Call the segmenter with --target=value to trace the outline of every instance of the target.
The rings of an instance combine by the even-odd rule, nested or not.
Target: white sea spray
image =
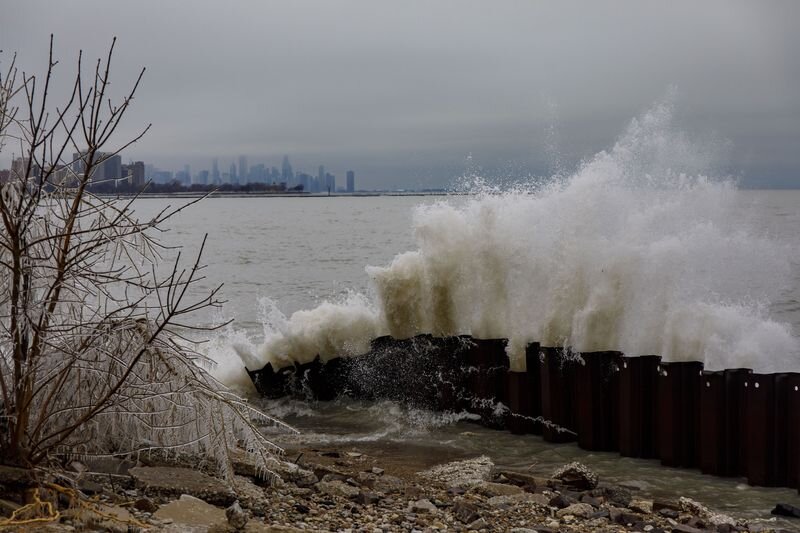
[[[672,104],[663,101],[633,121],[612,148],[584,162],[572,176],[503,193],[493,189],[475,190],[473,195],[453,197],[415,210],[413,228],[417,249],[400,253],[386,266],[365,268],[373,286],[372,297],[357,294],[285,317],[274,306],[262,346],[252,352],[259,362],[280,366],[367,352],[371,338],[387,334],[403,339],[423,332],[438,335],[470,334],[482,338],[508,338],[512,368],[524,369],[524,346],[532,341],[586,351],[617,349],[629,354],[659,354],[666,360],[702,360],[711,369],[748,366],[759,371],[797,370],[800,363],[798,344],[787,325],[771,320],[766,308],[790,282],[791,262],[798,253],[756,232],[739,214],[739,192],[733,179],[713,178],[719,143],[700,143],[674,128]]]

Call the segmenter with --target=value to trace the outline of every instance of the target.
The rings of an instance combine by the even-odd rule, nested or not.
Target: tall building
[[[100,152],[96,152],[92,161],[93,167],[90,179],[93,181],[123,179],[121,157],[119,154],[113,155],[109,153]],[[85,172],[87,162],[88,152],[73,153],[72,171],[77,175],[82,176]]]
[[[325,178],[325,190],[330,193],[331,192],[336,192],[336,185],[335,176],[329,173],[326,173]]]
[[[318,169],[318,179],[320,183],[324,183],[325,175],[325,170],[323,165],[320,165]]]
[[[236,170],[236,165],[232,162],[230,166],[229,177],[229,181],[225,180],[231,184],[235,184],[239,182],[238,181]]]
[[[282,168],[281,177],[284,182],[288,185],[292,182],[294,177],[291,164],[289,163],[289,159],[287,155],[284,155],[282,163]]]
[[[143,161],[138,161],[129,165],[129,171],[130,173],[128,177],[129,182],[132,187],[137,188],[143,187],[145,183],[145,165]]]
[[[219,168],[218,163],[218,159],[213,157],[212,163],[212,167],[211,176],[212,184],[216,185],[221,183]]]
[[[240,183],[245,184],[247,183],[249,175],[248,170],[247,159],[245,155],[240,155],[238,159],[239,166],[238,170],[238,174]]]
[[[268,172],[264,164],[258,164],[249,168],[248,176],[248,180],[253,182],[260,183],[265,183],[267,180],[267,176]]]
[[[122,179],[122,164],[121,157],[119,154],[111,156],[104,154],[104,159],[102,164],[103,170],[102,176],[106,179]]]
[[[311,181],[313,180],[313,176],[309,175],[305,173],[298,172],[297,177],[296,175],[298,185],[302,186],[304,191],[309,191]]]
[[[162,184],[173,183],[174,175],[172,171],[168,171],[155,169],[150,175],[152,180],[157,183],[164,183]]]
[[[175,173],[174,179],[182,185],[187,186],[191,185],[191,176],[184,170]]]
[[[346,174],[346,189],[348,193],[353,193],[355,190],[355,182],[354,171],[348,170]]]
[[[29,177],[39,177],[40,173],[40,167],[35,163],[31,163],[31,169],[30,176],[25,176],[28,172],[28,166],[31,161],[26,157],[13,158],[10,174],[14,179],[23,179]]]
[[[209,171],[207,170],[202,170],[200,171],[199,171],[196,177],[195,183],[202,185],[208,185],[209,183]]]

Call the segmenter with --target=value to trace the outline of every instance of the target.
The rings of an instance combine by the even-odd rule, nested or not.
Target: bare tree
[[[282,452],[261,431],[263,423],[291,429],[249,405],[205,372],[203,356],[190,349],[185,335],[197,329],[191,316],[204,308],[220,306],[219,287],[197,298],[193,287],[202,279],[201,249],[188,264],[157,239],[164,222],[185,207],[167,208],[147,220],[138,220],[133,210],[136,199],[119,200],[93,194],[91,186],[103,180],[98,171],[102,163],[143,137],[150,125],[128,141],[115,144],[115,133],[132,103],[144,69],[118,104],[110,96],[110,72],[114,43],[105,59],[98,59],[87,82],[79,53],[74,82],[60,105],[50,101],[56,67],[51,36],[48,67],[42,79],[17,70],[14,59],[0,74],[0,152],[15,145],[21,156],[13,161],[10,181],[0,186],[0,439],[0,461],[31,467],[64,455],[83,456],[136,453],[147,450],[179,450],[199,454],[222,474],[230,473],[230,451],[238,446],[253,454],[266,473],[272,454]],[[165,269],[165,252],[178,257]]]

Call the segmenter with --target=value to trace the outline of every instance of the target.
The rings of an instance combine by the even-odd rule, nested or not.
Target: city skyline
[[[208,186],[217,186],[224,185],[245,186],[251,184],[279,185],[288,190],[297,190],[312,193],[351,193],[359,191],[355,186],[355,171],[351,169],[345,172],[346,179],[337,183],[335,174],[326,171],[324,165],[319,165],[316,176],[292,166],[288,155],[282,157],[280,168],[260,162],[250,166],[248,156],[242,154],[233,159],[227,172],[219,172],[219,157],[211,158],[211,171],[207,168],[200,168],[193,171],[190,164],[184,164],[180,170],[162,169],[151,163],[129,159],[128,163],[123,163],[123,154],[98,152],[95,157],[101,161],[94,169],[92,175],[99,182],[125,182],[125,188],[141,188],[148,182],[159,184],[176,183],[188,188],[193,185]],[[58,179],[70,179],[66,170],[71,170],[74,175],[79,175],[84,172],[86,152],[72,154],[71,160],[62,160],[62,169],[56,172]],[[6,183],[12,175],[22,173],[28,162],[26,157],[14,157],[9,168],[0,168],[0,183]],[[256,160],[263,161],[263,157]]]
[[[295,165],[314,175],[321,161],[337,177],[356,167],[364,189],[449,186],[464,173],[464,159],[471,153],[488,179],[500,181],[567,173],[598,152],[611,148],[628,123],[670,93],[674,94],[674,128],[684,131],[710,152],[705,173],[740,176],[750,186],[800,186],[800,45],[800,36],[792,24],[800,17],[800,3],[779,1],[767,3],[710,1],[651,4],[623,1],[619,10],[591,3],[539,3],[510,1],[494,5],[446,0],[425,6],[415,1],[386,5],[363,1],[227,2],[223,18],[216,2],[176,0],[165,6],[104,3],[98,0],[77,0],[68,3],[10,0],[3,5],[10,21],[0,36],[5,61],[18,51],[18,63],[37,73],[45,66],[50,32],[54,27],[58,77],[53,94],[68,91],[58,80],[69,79],[79,49],[88,63],[105,52],[113,37],[118,37],[114,66],[120,89],[143,67],[147,69],[120,136],[131,139],[150,122],[153,128],[130,151],[131,155],[162,168],[208,165],[209,154],[292,156]],[[9,167],[11,146],[0,155],[0,167]],[[175,38],[177,28],[191,29],[184,38]],[[227,159],[219,172],[230,170]]]
[[[266,163],[270,158],[251,158],[244,154],[223,159],[231,161],[228,172],[219,172],[219,157],[210,158],[210,169],[201,167],[193,171],[192,165],[185,163],[180,170],[162,169],[152,164],[148,164],[147,177],[158,183],[165,183],[169,180],[174,180],[186,185],[196,184],[203,185],[261,183],[276,184],[284,183],[289,188],[302,184],[306,192],[355,192],[355,171],[351,169],[344,171],[345,179],[337,183],[335,173],[327,172],[324,165],[319,165],[316,176],[311,173],[292,166],[289,155],[285,153],[281,158],[281,168]],[[255,164],[250,164],[251,161],[259,161]]]

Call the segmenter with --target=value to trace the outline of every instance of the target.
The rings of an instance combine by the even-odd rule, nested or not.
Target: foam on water
[[[660,103],[631,123],[613,147],[584,162],[574,175],[510,192],[483,191],[468,197],[456,197],[416,210],[413,229],[418,249],[397,255],[387,267],[366,267],[373,286],[372,297],[355,294],[338,303],[329,302],[286,318],[273,308],[265,330],[265,342],[250,356],[277,366],[340,355],[356,355],[369,349],[369,340],[385,333],[402,339],[422,332],[437,335],[471,334],[480,338],[508,337],[512,367],[524,369],[524,346],[531,341],[588,351],[614,349],[630,354],[659,354],[666,360],[702,360],[708,369],[750,367],[760,371],[799,370],[799,347],[788,326],[770,319],[766,307],[790,281],[790,261],[796,252],[753,231],[737,210],[737,188],[731,180],[711,179],[720,143],[697,143],[673,127],[671,104]]]
[[[352,293],[339,303],[324,302],[314,309],[298,311],[287,318],[281,313],[274,302],[270,302],[269,320],[265,322],[265,343],[260,352],[264,362],[272,362],[274,367],[283,367],[295,361],[302,363],[311,362],[318,354],[323,361],[335,356],[350,356],[364,353],[369,350],[371,340],[384,333],[380,318],[374,307],[364,295]]]
[[[213,376],[237,393],[247,396],[257,391],[247,373],[245,368],[258,369],[264,365],[256,355],[257,347],[246,333],[229,325],[220,331],[206,343],[196,347],[198,351],[208,358],[214,365],[209,369]]]
[[[465,411],[440,413],[410,407],[386,400],[371,402],[358,401],[345,398],[316,405],[312,409],[307,401],[285,398],[273,400],[261,399],[258,405],[274,416],[295,421],[303,419],[302,423],[315,429],[299,435],[280,436],[282,441],[290,442],[294,440],[305,443],[312,442],[326,444],[389,441],[406,442],[410,440],[427,437],[441,428],[453,425],[461,421],[477,420],[479,416]],[[343,427],[348,431],[342,432]]]

